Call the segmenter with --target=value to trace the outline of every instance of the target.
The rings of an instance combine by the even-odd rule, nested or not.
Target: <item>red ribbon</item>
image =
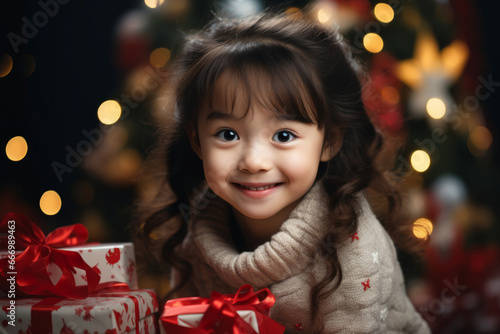
[[[179,298],[167,301],[164,311],[160,319],[167,333],[172,332],[180,334],[206,333],[215,334],[229,333],[242,334],[257,334],[250,324],[245,321],[238,315],[237,310],[250,310],[255,312],[259,323],[259,334],[284,333],[284,327],[267,317],[271,307],[275,302],[275,297],[267,288],[254,292],[250,285],[245,284],[233,295],[223,295],[217,292],[212,292],[211,298],[191,297],[183,298]],[[192,314],[195,313],[204,313],[199,325],[197,328],[191,328],[179,326],[177,319],[179,314]]]
[[[241,286],[234,295],[223,295],[218,292],[214,291],[210,294],[212,299],[221,299],[230,303],[234,305],[250,305],[257,310],[267,316],[269,315],[270,308],[274,305],[275,301],[275,297],[267,287],[256,292],[254,292],[250,284],[246,284]]]
[[[100,275],[86,263],[78,252],[59,250],[55,248],[80,245],[86,242],[88,235],[85,225],[79,224],[57,228],[46,237],[40,228],[23,214],[15,213],[8,213],[0,224],[0,234],[5,234],[0,239],[1,248],[5,251],[8,247],[9,234],[14,236],[16,251],[25,250],[16,256],[14,268],[10,267],[9,258],[0,259],[0,288],[8,293],[10,286],[6,279],[13,275],[9,272],[14,272],[16,284],[16,294],[20,291],[27,295],[36,296],[56,296],[81,299],[88,297],[90,293],[96,289],[100,280]],[[85,279],[88,285],[76,286],[74,275],[76,271],[75,267],[85,271]],[[59,280],[54,283],[49,276],[55,271],[47,269],[50,266],[57,266],[62,274]],[[14,225],[8,221],[15,221]],[[13,225],[16,229],[11,229]]]
[[[57,310],[61,307],[55,305],[65,299],[56,297],[50,297],[42,300],[32,306],[31,311],[31,322],[32,328],[36,328],[37,333],[44,334],[48,334],[53,333],[52,320],[51,312]]]

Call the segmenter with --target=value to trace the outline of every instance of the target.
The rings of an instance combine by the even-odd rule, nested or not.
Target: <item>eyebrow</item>
[[[214,110],[207,115],[206,119],[207,121],[212,120],[216,120],[223,119],[221,120],[234,119],[240,119],[232,114],[231,114]],[[297,115],[289,114],[284,114],[282,115],[278,114],[274,116],[279,120],[284,121],[297,121],[298,116]]]

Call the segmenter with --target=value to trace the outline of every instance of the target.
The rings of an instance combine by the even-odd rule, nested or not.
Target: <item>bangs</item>
[[[322,93],[318,78],[313,77],[314,71],[307,68],[306,59],[301,59],[297,50],[290,50],[289,46],[259,42],[246,42],[242,41],[232,45],[225,45],[215,49],[207,54],[200,62],[204,63],[199,74],[197,93],[204,105],[213,110],[214,99],[216,95],[221,97],[225,112],[234,113],[236,108],[245,108],[245,116],[253,104],[258,104],[264,108],[280,115],[291,115],[290,119],[304,123],[317,124],[320,129],[323,124],[322,120],[325,110],[325,104],[321,97]]]

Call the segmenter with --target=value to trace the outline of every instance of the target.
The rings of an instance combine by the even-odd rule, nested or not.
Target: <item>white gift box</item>
[[[85,299],[65,299],[56,297],[42,298],[25,298],[15,299],[15,309],[10,318],[8,308],[11,303],[10,299],[0,299],[0,319],[8,319],[0,324],[0,333],[16,334],[21,333],[71,333],[77,334],[92,333],[105,333],[122,334],[126,333],[153,334],[157,333],[157,322],[154,315],[158,310],[158,302],[154,290],[134,290],[130,291],[97,293]]]
[[[195,313],[193,314],[188,314],[178,315],[177,320],[179,325],[185,327],[194,328],[198,328],[204,313]],[[257,318],[254,311],[248,310],[237,310],[238,315],[245,320],[258,334],[259,332]]]

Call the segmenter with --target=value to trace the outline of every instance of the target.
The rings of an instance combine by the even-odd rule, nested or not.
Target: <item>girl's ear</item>
[[[330,135],[330,138],[325,138],[325,142],[323,148],[320,160],[322,162],[326,162],[330,160],[337,155],[338,151],[339,152],[343,142],[343,137],[345,130],[342,128],[334,129]]]
[[[201,147],[200,144],[197,130],[195,125],[191,124],[186,127],[186,130],[189,140],[191,146],[194,151],[201,160],[203,160],[202,155]]]

